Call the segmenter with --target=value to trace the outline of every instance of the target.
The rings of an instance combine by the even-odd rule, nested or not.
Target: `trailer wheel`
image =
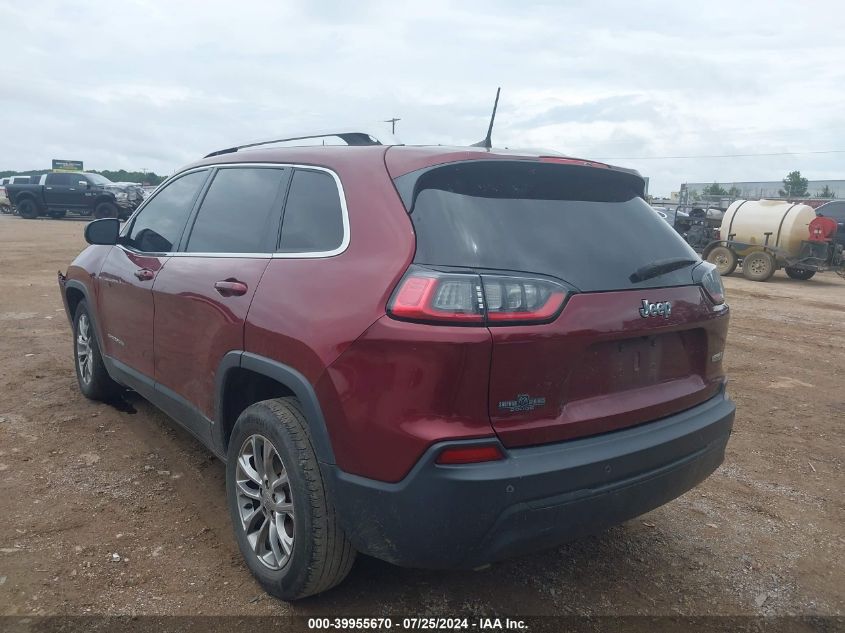
[[[715,246],[707,255],[706,260],[716,266],[717,270],[721,276],[729,275],[734,272],[737,266],[738,262],[737,256],[731,249],[724,246]]]
[[[815,275],[816,271],[799,268],[791,267],[786,267],[785,270],[786,273],[790,278],[798,280],[809,280]]]
[[[752,281],[757,281],[761,282],[769,280],[774,274],[776,270],[776,264],[773,256],[764,251],[756,251],[745,257],[743,261],[742,270],[743,276]]]

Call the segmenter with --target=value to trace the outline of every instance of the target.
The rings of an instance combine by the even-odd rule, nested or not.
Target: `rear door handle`
[[[236,296],[241,296],[247,293],[248,287],[246,283],[233,279],[228,279],[215,282],[214,287],[220,295],[225,297]]]
[[[146,269],[140,269],[133,272],[136,278],[141,281],[148,281],[154,278],[155,274],[152,270]]]

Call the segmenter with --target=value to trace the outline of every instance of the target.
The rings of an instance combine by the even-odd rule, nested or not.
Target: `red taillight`
[[[559,283],[545,279],[510,276],[443,273],[413,265],[401,282],[388,306],[388,313],[394,318],[417,321],[475,325],[499,325],[537,323],[550,321],[559,313],[568,295],[568,291]]]
[[[441,321],[455,323],[482,324],[484,320],[480,277],[476,275],[463,275],[443,274],[413,268],[403,279],[389,306],[389,313],[396,318],[424,321]]]
[[[488,445],[486,446],[478,446],[452,447],[444,449],[439,455],[436,461],[437,464],[448,465],[466,464],[502,460],[504,456],[500,449],[494,445]]]

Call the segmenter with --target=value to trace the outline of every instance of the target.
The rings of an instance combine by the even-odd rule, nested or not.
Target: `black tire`
[[[715,246],[707,255],[706,260],[715,265],[718,271],[721,276],[727,276],[734,272],[738,264],[738,260],[736,254],[730,248],[723,246]]]
[[[289,601],[326,591],[341,582],[352,568],[356,553],[340,527],[333,507],[329,499],[313,447],[307,422],[296,399],[280,398],[260,402],[250,406],[239,416],[230,438],[226,471],[227,499],[236,540],[247,565],[262,587],[271,595]],[[254,447],[253,438],[262,438],[269,441],[272,456],[270,477],[283,481],[279,473],[287,472],[287,479],[276,489],[277,493],[273,498],[265,496],[270,487],[262,487],[253,483],[260,470],[253,457],[243,455]],[[280,558],[264,545],[257,545],[258,550],[263,552],[264,562],[250,543],[243,518],[257,511],[262,513],[249,523],[256,543],[269,544],[273,533],[262,539],[264,525],[274,526],[278,535],[280,524],[290,542],[290,553]],[[277,512],[275,520],[266,518],[271,506],[267,503],[285,503],[291,513]],[[238,460],[244,459],[248,468],[256,467],[250,476]],[[241,491],[246,489],[265,501],[254,499]],[[281,541],[276,541],[277,551],[284,553]],[[263,447],[263,439],[256,440]]]
[[[60,219],[65,217],[68,211],[64,210],[58,210],[56,211],[49,211],[48,215],[52,218],[56,219]]]
[[[790,278],[798,280],[809,280],[815,275],[816,271],[798,268],[790,267],[786,267],[785,270],[786,273]]]
[[[94,212],[94,216],[96,219],[111,218],[118,218],[118,208],[115,204],[105,201],[96,205]]]
[[[35,201],[29,198],[24,198],[15,205],[20,216],[26,219],[36,219],[39,214],[39,210]]]
[[[776,270],[776,263],[773,256],[764,251],[756,251],[743,258],[742,272],[743,276],[752,281],[764,282],[770,279],[774,274]]]
[[[81,300],[76,308],[73,321],[73,336],[74,364],[80,391],[89,399],[101,401],[111,400],[119,394],[121,388],[109,376],[104,365],[93,323],[85,300]],[[80,361],[80,356],[86,347],[90,365]],[[82,338],[87,338],[87,344],[82,344]],[[82,331],[86,330],[87,334]]]

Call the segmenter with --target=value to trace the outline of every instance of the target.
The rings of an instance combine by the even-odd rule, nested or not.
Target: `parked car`
[[[0,179],[0,184],[4,185],[9,184],[24,184],[37,183],[40,178],[40,175],[14,175],[16,176],[11,176]]]
[[[117,184],[98,174],[78,172],[53,172],[41,176],[38,183],[26,184],[10,184],[6,186],[7,194],[11,202],[23,218],[32,219],[45,214],[55,218],[63,217],[69,212],[85,216],[93,215],[98,218],[114,217],[126,218],[135,210],[143,199],[143,193],[140,187],[133,185]]]
[[[358,551],[405,567],[472,568],[603,530],[666,503],[704,480],[722,463],[734,416],[722,364],[729,314],[719,276],[644,201],[644,181],[636,172],[584,161],[500,149],[384,146],[372,141],[369,145],[221,150],[177,172],[153,193],[122,228],[113,218],[91,222],[84,233],[90,244],[58,279],[72,329],[78,388],[90,399],[108,399],[128,386],[173,417],[226,463],[227,501],[237,541],[248,567],[268,593],[290,600],[327,590],[345,578]]]
[[[666,208],[662,207],[652,206],[652,208],[659,217],[663,220],[671,225],[673,220],[670,220],[668,213]]]
[[[14,212],[15,210],[10,201],[6,189],[6,185],[13,184],[23,184],[36,183],[41,176],[19,175],[11,176],[0,179],[0,213],[9,214]]]
[[[837,225],[837,230],[833,239],[836,243],[845,247],[845,201],[839,200],[836,200],[826,203],[816,209],[817,216],[829,217],[836,221]]]

